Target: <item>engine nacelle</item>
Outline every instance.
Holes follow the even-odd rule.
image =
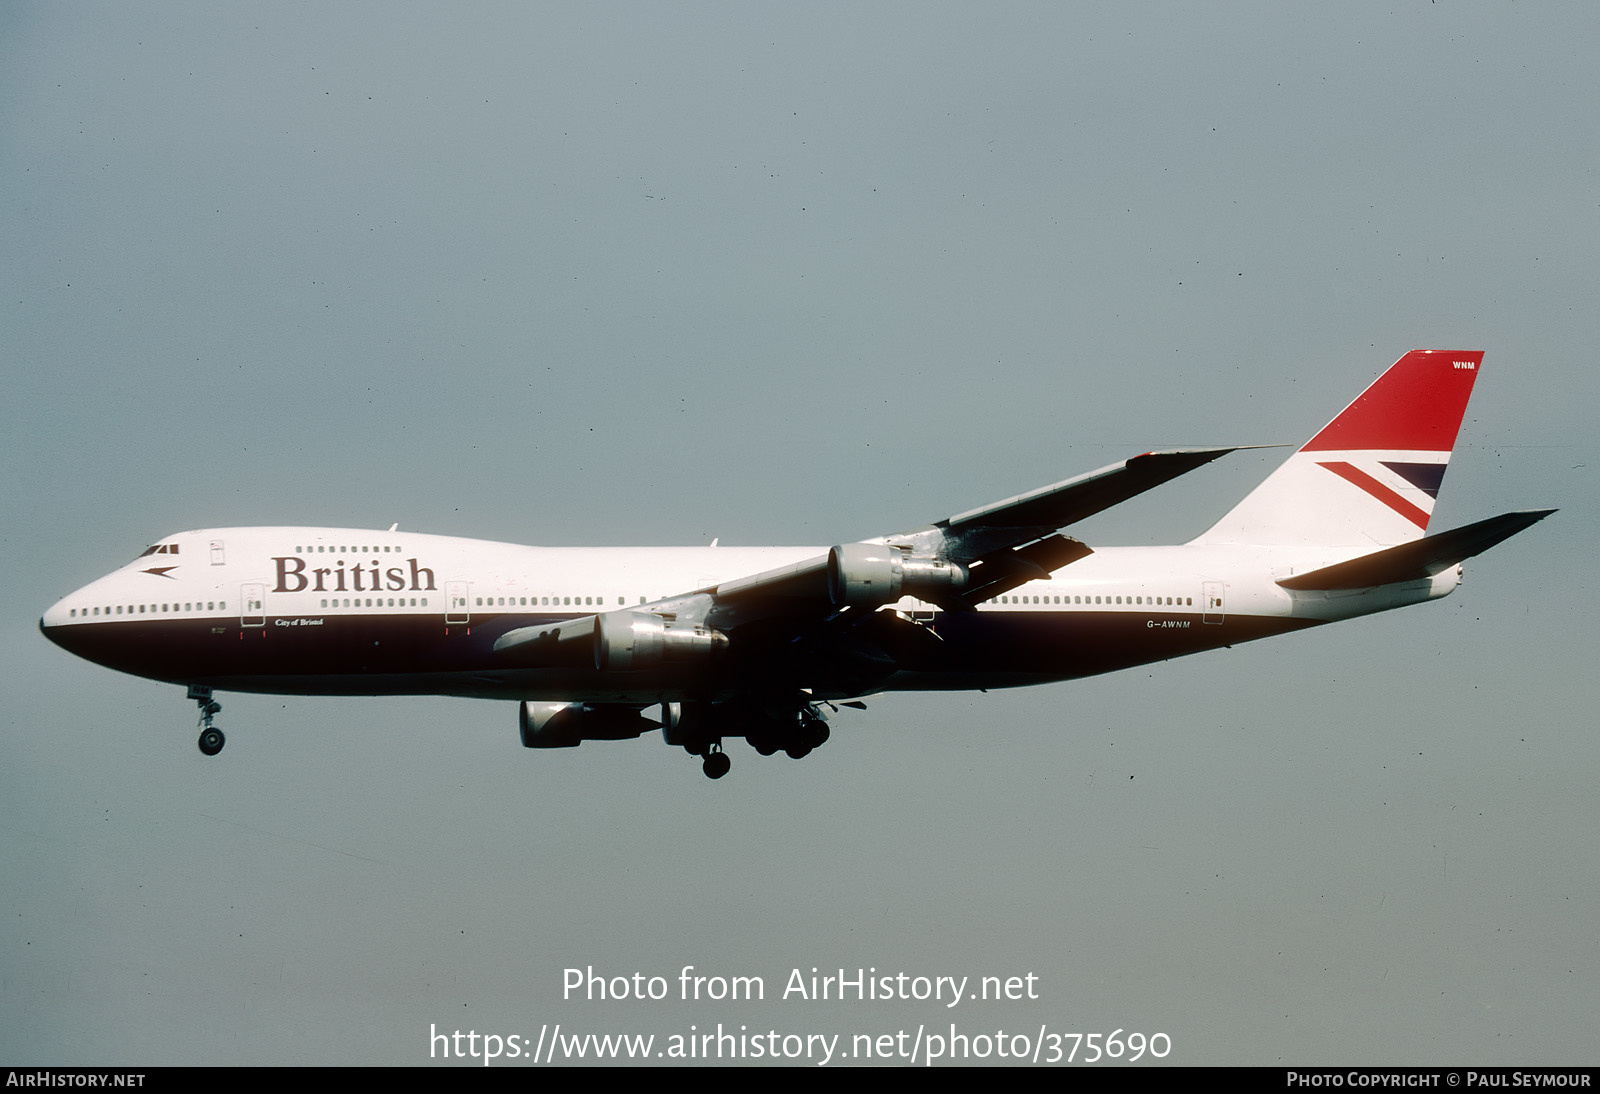
[[[830,548],[828,563],[828,585],[830,601],[837,607],[854,606],[875,606],[891,602],[900,597],[903,580],[903,554],[896,548],[884,545],[853,543]]]
[[[647,718],[636,708],[572,703],[527,701],[520,704],[519,722],[522,745],[528,748],[556,748],[575,747],[585,740],[615,740],[632,739],[657,727],[657,723]]]
[[[922,596],[945,589],[959,589],[965,585],[968,575],[964,566],[944,560],[906,556],[899,548],[886,545],[855,543],[831,547],[828,562],[828,585],[830,600],[835,606],[875,607],[898,600],[902,595]]]
[[[670,624],[661,617],[647,612],[617,611],[596,616],[594,633],[594,663],[599,671],[625,671],[647,669],[668,661],[679,661],[709,656],[726,648],[728,640],[721,632],[703,626]]]

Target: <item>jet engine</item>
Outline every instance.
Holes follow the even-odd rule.
[[[828,585],[830,600],[837,607],[875,607],[895,601],[904,595],[926,598],[925,594],[962,588],[966,583],[969,574],[963,565],[940,559],[913,557],[892,546],[866,543],[855,543],[831,547],[828,560]]]
[[[658,723],[643,716],[637,708],[622,706],[592,705],[579,703],[543,702],[526,701],[520,704],[520,733],[523,746],[529,748],[556,748],[575,747],[585,740],[619,740],[636,738],[643,733],[657,728]]]
[[[596,668],[601,671],[626,671],[652,668],[664,662],[706,657],[725,649],[728,643],[726,635],[713,629],[695,625],[670,623],[661,616],[645,612],[617,611],[596,616],[594,633],[594,655]]]

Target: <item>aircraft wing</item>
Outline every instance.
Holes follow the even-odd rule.
[[[1116,505],[1237,449],[1233,448],[1157,450],[1033,491],[948,517],[921,531],[840,546],[816,557],[629,609],[628,614],[671,617],[674,629],[728,629],[758,620],[786,617],[804,625],[823,624],[851,609],[872,610],[908,594],[950,610],[964,610],[1093,553],[1090,547],[1056,530]],[[501,637],[494,646],[498,654],[519,660],[570,660],[583,657],[596,640],[601,618],[591,615],[515,630]]]
[[[866,545],[900,550],[912,557],[966,566],[970,576],[959,595],[916,595],[947,607],[962,608],[1048,574],[1093,552],[1088,546],[1056,531],[1115,505],[1231,452],[1234,448],[1157,450],[1045,487],[936,521],[930,528],[900,536],[883,537]],[[849,548],[836,548],[827,555],[725,583],[703,591],[716,597],[718,604],[732,606],[744,600],[837,599],[840,557]]]
[[[947,556],[958,559],[976,558],[1002,543],[1022,544],[1107,509],[1236,450],[1231,448],[1156,450],[1046,487],[952,516],[936,523],[952,547]]]
[[[1093,552],[1078,539],[1056,533],[1061,529],[1131,498],[1236,450],[1231,448],[1156,450],[1034,491],[951,516],[936,523],[930,531],[912,535],[914,541],[933,542],[937,556],[965,566],[969,579],[959,593],[926,598],[954,611],[967,608],[1050,573]]]
[[[587,660],[594,644],[597,616],[592,614],[563,620],[557,623],[512,629],[496,640],[493,649],[498,657],[523,663],[551,665],[581,663]]]

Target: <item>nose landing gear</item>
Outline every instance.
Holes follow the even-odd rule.
[[[222,709],[221,704],[212,700],[212,690],[209,686],[197,685],[189,685],[188,698],[197,702],[200,713],[199,721],[200,731],[197,743],[199,750],[208,757],[218,755],[225,745],[225,736],[220,728],[214,726],[213,719]]]
[[[706,776],[714,780],[722,778],[731,769],[731,760],[721,748],[720,741],[707,746],[707,751],[704,755],[703,771]]]

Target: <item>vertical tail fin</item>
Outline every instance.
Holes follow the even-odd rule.
[[[1403,357],[1222,519],[1194,542],[1244,544],[1398,545],[1420,538],[1425,532],[1483,355],[1481,351],[1414,350]]]

